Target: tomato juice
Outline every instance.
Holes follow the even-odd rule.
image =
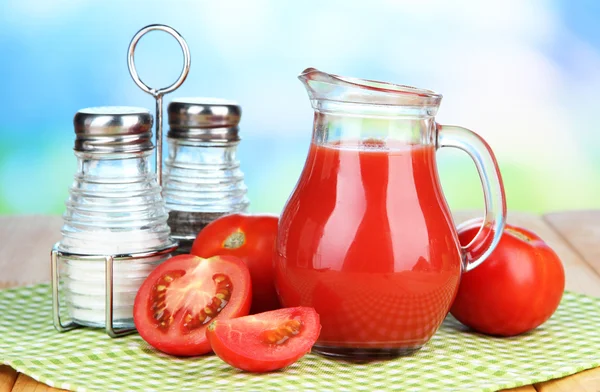
[[[321,145],[311,144],[306,164],[295,190],[288,202],[280,221],[276,254],[276,285],[283,307],[306,306],[314,307],[321,317],[322,330],[315,351],[333,355],[353,355],[357,350],[377,356],[411,351],[420,348],[437,330],[448,312],[457,289],[461,270],[461,253],[454,225],[439,183],[433,145],[414,145],[368,140]]]

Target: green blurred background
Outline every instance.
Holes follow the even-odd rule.
[[[600,78],[600,1],[382,1],[127,1],[78,1],[6,0],[0,4],[0,84],[3,88],[0,105],[0,214],[62,213],[75,168],[72,117],[79,108],[104,105],[144,106],[153,110],[153,101],[133,84],[127,71],[126,54],[130,39],[141,27],[153,23],[166,23],[177,29],[187,40],[192,53],[191,73],[182,88],[164,99],[185,96],[211,96],[238,100],[243,109],[239,152],[253,211],[280,212],[299,175],[307,153],[313,114],[303,87],[296,77],[304,68],[312,66],[335,74],[407,84],[435,90],[445,95],[437,119],[441,123],[463,125],[481,134],[495,150],[505,182],[509,209],[542,213],[562,209],[600,208],[600,136],[596,119]],[[483,207],[479,179],[468,156],[450,151],[439,151],[439,168],[446,196],[453,209]],[[171,37],[153,32],[140,41],[136,58],[140,75],[151,86],[169,85],[177,76],[182,62],[179,47]]]

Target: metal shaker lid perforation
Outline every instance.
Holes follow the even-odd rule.
[[[74,117],[74,125],[76,136],[74,151],[98,153],[122,153],[146,151],[153,149],[152,136],[153,117],[147,109],[135,107],[111,106],[95,107],[79,110]]]
[[[187,139],[195,141],[222,143],[239,141],[239,130],[238,126],[241,119],[241,108],[236,102],[224,99],[210,98],[180,98],[172,101],[168,107],[168,118],[170,128],[168,134],[168,138],[181,139]]]

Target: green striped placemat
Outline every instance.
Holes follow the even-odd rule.
[[[223,389],[230,390],[338,390],[491,391],[539,382],[561,377],[600,365],[600,299],[567,292],[554,316],[536,331],[515,338],[494,338],[470,332],[450,316],[433,338],[423,349],[411,356],[391,360],[356,364],[310,354],[283,371],[260,375],[248,374],[231,368],[214,355],[184,359],[167,356],[152,349],[137,334],[112,340],[103,331],[83,328],[63,333],[56,332],[51,322],[51,298],[49,286],[45,284],[0,291],[0,362],[51,386],[80,391],[190,391]]]

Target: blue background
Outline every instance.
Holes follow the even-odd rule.
[[[437,119],[440,123],[459,124],[477,131],[489,142],[496,153],[504,177],[509,209],[539,212],[576,208],[600,208],[600,135],[595,115],[599,111],[600,67],[600,1],[379,1],[81,1],[5,0],[0,3],[0,158],[0,214],[62,213],[75,168],[72,119],[76,111],[85,107],[107,105],[145,106],[153,111],[153,99],[138,89],[129,76],[125,54],[132,36],[143,26],[154,23],[170,24],[186,38],[192,53],[191,73],[183,86],[164,100],[184,96],[210,96],[237,100],[243,108],[240,155],[253,211],[279,212],[297,180],[307,152],[313,116],[303,85],[295,78],[304,68],[313,67],[337,74],[406,84],[434,90],[445,95]],[[141,39],[136,57],[139,73],[150,86],[166,86],[176,79],[183,63],[177,42],[164,33],[154,32]],[[459,153],[439,151],[439,168],[447,197],[452,208],[480,208],[482,204],[479,180],[470,159]]]

